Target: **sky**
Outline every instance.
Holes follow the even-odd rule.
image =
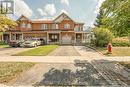
[[[57,16],[63,12],[67,14],[74,20],[78,22],[82,22],[85,23],[86,26],[93,26],[93,24],[97,15],[99,8],[104,0],[14,0],[15,6],[14,4],[15,11],[13,15],[11,15],[12,17],[16,19],[22,15],[22,14],[31,19],[48,19],[53,18]]]

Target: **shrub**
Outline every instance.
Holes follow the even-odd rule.
[[[101,47],[105,47],[108,43],[112,41],[113,37],[113,35],[108,29],[104,28],[96,28],[92,31],[94,31],[95,38],[96,39],[92,40],[92,44],[94,42],[95,45]]]
[[[130,47],[130,42],[128,38],[129,37],[116,37],[118,38],[114,38],[112,41],[113,46],[118,47]]]
[[[130,42],[113,42],[113,44],[112,42],[113,46],[118,47],[130,47]]]
[[[0,41],[0,45],[7,45],[7,43],[2,41]]]
[[[115,38],[111,41],[114,42],[129,42],[129,38],[127,37],[118,37],[116,38]]]

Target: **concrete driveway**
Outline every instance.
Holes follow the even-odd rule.
[[[73,47],[75,46],[59,46],[55,51],[51,52],[48,56],[81,56],[81,54]]]
[[[104,56],[94,50],[90,48],[83,46],[59,46],[56,50],[49,54],[48,56],[85,56],[90,58],[95,57],[99,57]]]
[[[0,56],[10,56],[17,53],[24,51],[26,51],[34,48],[18,48],[12,47],[8,47],[6,48],[0,48]]]

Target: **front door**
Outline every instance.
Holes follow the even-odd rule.
[[[76,43],[77,45],[81,45],[82,43],[82,34],[76,34]]]
[[[59,34],[49,34],[49,42],[50,44],[54,44],[59,43]]]

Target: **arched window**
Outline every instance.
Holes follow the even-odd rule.
[[[27,25],[27,28],[31,28],[32,27],[30,23]]]
[[[65,24],[64,27],[66,29],[70,29],[70,24]]]

